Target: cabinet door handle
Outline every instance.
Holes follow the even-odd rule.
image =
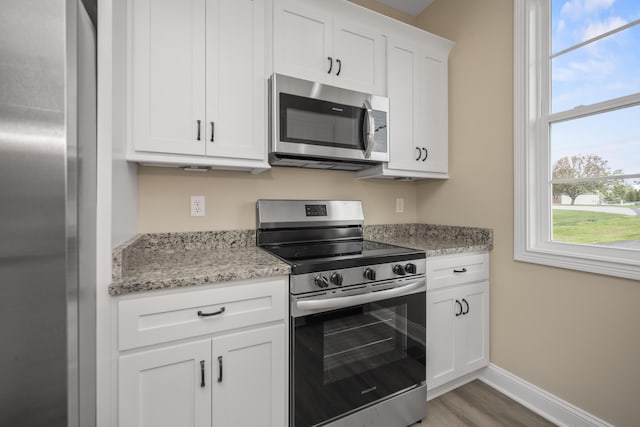
[[[422,149],[424,153],[424,158],[422,159],[423,163],[428,157],[428,152],[427,148],[423,147],[422,148]]]
[[[201,382],[200,386],[203,388],[206,386],[205,381],[205,361],[203,360],[200,361],[201,375]]]
[[[200,317],[206,317],[219,315],[225,312],[225,307],[221,307],[220,310],[214,312],[208,313],[206,313],[202,311],[198,311],[197,314]]]
[[[218,356],[219,371],[219,375],[217,381],[219,383],[221,383],[223,380],[223,358],[222,356]]]
[[[201,130],[201,120],[197,120],[197,141],[200,141],[201,137],[200,135],[201,133],[200,128]]]
[[[457,317],[463,314],[463,308],[461,303],[458,299],[457,301],[456,299],[455,304],[460,307],[460,311],[455,313],[456,318]]]
[[[467,269],[466,268],[463,268],[459,269],[454,269],[453,272],[456,273],[466,273],[467,271]]]
[[[339,76],[341,71],[341,61],[340,59],[336,59],[336,61],[338,64],[338,70],[336,74],[336,76]]]
[[[420,160],[422,153],[421,149],[418,147],[414,148],[417,150],[417,156],[415,160],[418,161]]]
[[[328,74],[330,74],[332,70],[333,65],[333,61],[332,57],[328,57],[328,59],[330,62],[330,66],[328,72]]]
[[[215,126],[214,122],[212,121],[210,122],[211,126],[211,137],[210,141],[213,142],[214,142]]]
[[[466,311],[464,311],[463,310],[462,315],[465,315],[469,313],[470,307],[469,303],[463,298],[462,301],[463,302],[466,304]]]

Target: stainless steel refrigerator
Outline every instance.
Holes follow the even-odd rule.
[[[96,97],[96,0],[0,0],[0,426],[95,426],[95,365]]]

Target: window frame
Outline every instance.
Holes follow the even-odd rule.
[[[625,249],[551,241],[552,216],[550,174],[549,123],[587,116],[600,112],[612,111],[624,107],[640,104],[640,94],[635,94],[566,111],[550,114],[550,61],[549,57],[550,35],[550,0],[514,0],[514,250],[514,260],[619,277],[640,280],[640,251]]]

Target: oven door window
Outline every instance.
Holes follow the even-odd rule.
[[[426,336],[425,292],[334,311],[292,319],[293,347],[293,384],[292,403],[296,427],[316,425],[403,390],[417,385],[425,381],[425,342]]]
[[[365,109],[316,99],[281,93],[280,98],[280,140],[286,142],[326,146],[360,150],[364,150],[363,126],[364,114]]]

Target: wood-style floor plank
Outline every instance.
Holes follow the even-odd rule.
[[[414,427],[556,427],[554,424],[480,381],[476,380],[428,402],[427,407],[427,418],[420,423],[415,424]]]

